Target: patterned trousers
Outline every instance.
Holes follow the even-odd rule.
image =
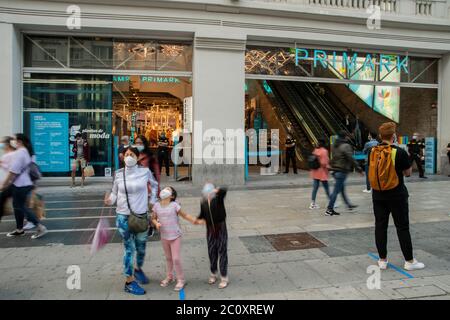
[[[214,225],[214,227],[208,225],[207,231],[207,235],[208,253],[210,261],[210,267],[211,273],[216,274],[218,269],[219,264],[220,274],[223,278],[227,276],[228,263],[227,248],[228,235],[227,230],[226,224],[227,223],[224,222]]]
[[[124,247],[125,251],[123,260],[124,270],[124,275],[128,277],[134,275],[134,257],[136,252],[136,261],[137,267],[139,270],[143,266],[145,258],[146,250],[147,239],[148,235],[147,231],[140,233],[135,234],[130,232],[128,228],[128,221],[129,215],[117,214],[116,223],[117,228],[123,239]]]

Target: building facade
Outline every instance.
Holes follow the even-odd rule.
[[[434,154],[437,172],[448,172],[447,149],[450,137],[450,0],[240,0],[142,1],[138,0],[96,1],[78,0],[75,7],[71,1],[0,1],[0,74],[2,81],[0,88],[2,124],[0,130],[1,136],[23,131],[35,138],[37,149],[49,137],[62,136],[52,142],[58,149],[58,143],[64,144],[80,126],[95,149],[94,160],[100,172],[113,166],[117,137],[126,132],[148,132],[149,137],[163,127],[174,131],[192,124],[192,176],[194,185],[210,180],[225,184],[244,184],[246,172],[244,143],[236,143],[233,156],[221,154],[222,162],[209,163],[204,151],[207,142],[228,140],[227,130],[246,130],[246,105],[251,106],[252,82],[263,83],[266,91],[274,89],[272,83],[279,81],[321,84],[338,88],[334,94],[351,109],[364,102],[364,95],[370,95],[369,102],[353,113],[371,129],[386,118],[398,122],[406,137],[421,130],[424,137],[436,139]],[[46,160],[49,173],[66,171],[70,148],[63,146],[64,152],[57,152]],[[391,108],[386,101],[394,105],[392,113],[372,113],[363,108]],[[344,87],[352,90],[360,98],[352,100],[340,95]],[[186,123],[187,116],[183,103],[192,105],[192,123]],[[263,110],[265,98],[257,98],[255,103]],[[153,113],[127,110],[139,110],[140,103]],[[42,146],[42,158],[51,151]],[[315,129],[307,126],[306,135]],[[369,90],[358,94],[362,86]],[[381,114],[378,122],[371,122]],[[38,140],[40,132],[45,139]],[[391,97],[398,92],[397,100]]]

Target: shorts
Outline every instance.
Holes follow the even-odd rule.
[[[86,160],[82,158],[83,159],[73,159],[72,162],[72,171],[78,171],[79,167],[81,167],[82,171],[86,166]]]

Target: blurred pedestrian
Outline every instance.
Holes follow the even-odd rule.
[[[12,159],[13,153],[16,149],[11,145],[13,138],[8,136],[2,139],[0,143],[0,150],[2,151],[2,155],[0,158],[0,186],[4,185],[4,184],[9,173]],[[12,184],[10,187],[4,190],[0,194],[0,221],[2,217],[3,217],[6,203],[8,199],[12,198]]]
[[[80,168],[81,172],[81,187],[84,187],[85,175],[84,170],[88,164],[90,160],[90,152],[89,145],[87,139],[83,138],[82,134],[79,131],[75,136],[75,140],[72,151],[73,151],[72,170],[71,176],[72,178],[72,182],[71,186],[72,188],[76,186],[75,181],[76,173]]]
[[[371,149],[379,144],[378,140],[375,138],[377,137],[376,133],[369,133],[368,137],[368,141],[365,143],[363,151],[366,156],[365,163],[365,167],[366,185],[366,189],[362,191],[366,193],[372,193],[371,188],[368,177],[369,162],[368,155]]]
[[[162,132],[158,140],[158,159],[160,174],[162,171],[162,167],[164,163],[165,166],[166,176],[170,176],[170,152],[169,146],[170,144],[168,139],[165,134],[165,132]]]
[[[338,195],[341,194],[343,199],[349,210],[354,210],[357,206],[352,204],[346,194],[345,187],[345,183],[349,173],[353,172],[354,170],[358,171],[363,176],[362,170],[359,165],[353,157],[353,153],[354,151],[348,140],[347,133],[344,131],[339,132],[338,137],[333,147],[332,160],[330,165],[333,172],[333,176],[335,179],[335,184],[333,192],[330,197],[330,200],[325,214],[329,216],[340,215],[339,213],[334,210],[336,200]]]
[[[415,162],[419,172],[419,177],[422,178],[426,179],[426,178],[422,162],[425,146],[424,142],[418,141],[418,134],[414,133],[416,134],[413,134],[412,139],[408,145],[407,144],[408,149],[409,157],[411,164]]]
[[[325,190],[328,199],[330,199],[330,194],[328,181],[329,171],[328,173],[329,159],[329,154],[326,148],[326,143],[325,139],[320,138],[322,139],[318,139],[318,144],[312,153],[316,158],[317,164],[315,165],[316,169],[312,169],[310,174],[313,180],[312,200],[309,209],[319,209],[320,207],[316,204],[316,200],[317,192],[319,188],[320,184],[322,184]]]

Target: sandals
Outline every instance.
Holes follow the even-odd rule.
[[[178,281],[174,289],[176,291],[180,291],[184,288],[185,284],[184,280],[182,283],[182,281]]]
[[[210,275],[209,279],[208,280],[208,284],[209,284],[211,285],[216,283],[217,279],[216,275],[212,275],[214,274]]]
[[[228,278],[222,278],[220,283],[218,287],[219,289],[223,289],[227,287],[228,285]]]
[[[165,279],[160,282],[160,286],[162,287],[166,287],[170,284],[174,282],[174,280],[175,279],[171,278],[166,277]]]

